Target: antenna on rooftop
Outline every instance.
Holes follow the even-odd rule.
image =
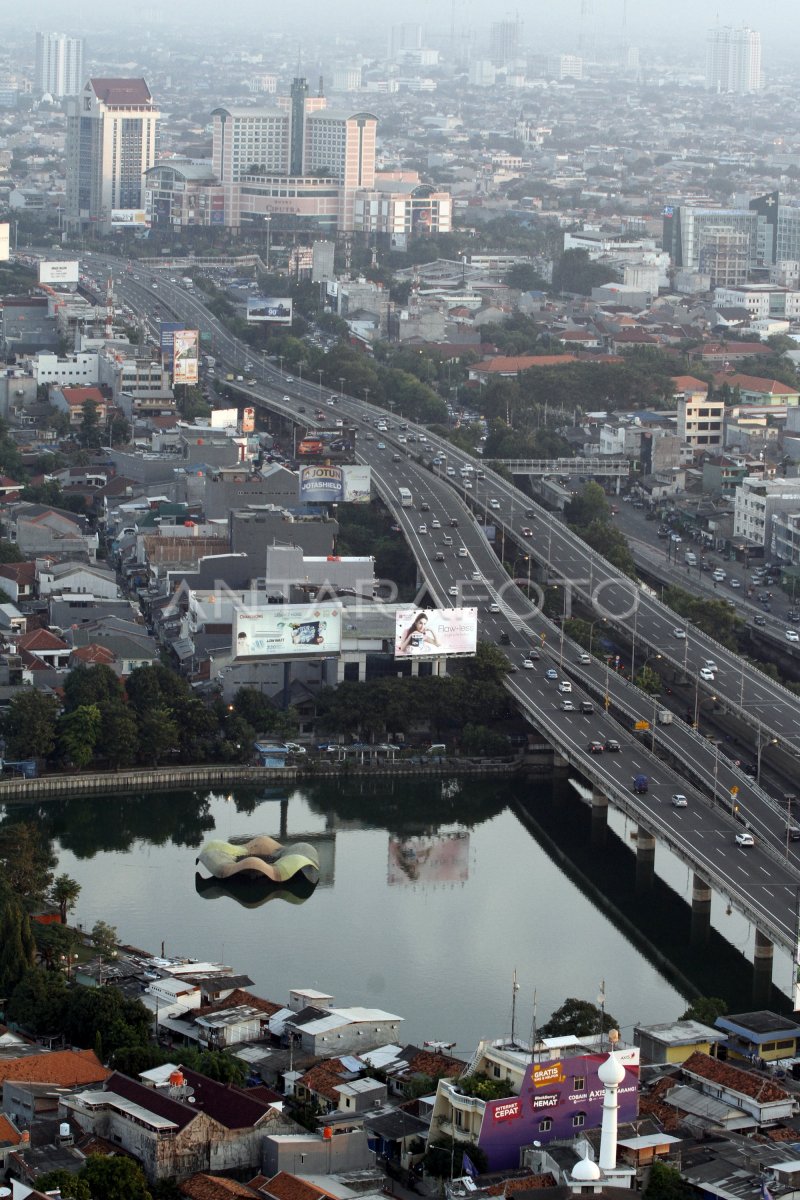
[[[517,973],[515,968],[513,973],[512,992],[511,1028],[511,1046],[514,1047],[515,1043],[515,1026],[516,1006],[517,994],[519,990],[519,985],[517,981]]]
[[[605,1005],[606,1001],[605,986],[605,980],[602,980],[597,998],[597,1003],[600,1009],[600,1049],[603,1049],[605,1037]]]
[[[533,999],[533,1005],[531,1031],[530,1039],[531,1049],[531,1062],[535,1061],[535,1053],[538,1040],[537,1015],[537,990],[534,988]]]

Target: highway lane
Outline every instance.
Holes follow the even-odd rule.
[[[620,726],[602,711],[588,715],[562,712],[556,685],[543,674],[553,652],[549,652],[532,671],[521,671],[509,680],[509,688],[542,731],[551,735],[583,769],[587,766],[586,743],[594,737],[615,737],[623,743],[621,753],[592,756],[591,773],[633,803],[630,793],[631,776],[641,769],[650,775],[651,787],[647,797],[634,803],[661,835],[708,875],[718,888],[734,891],[741,906],[781,942],[791,948],[794,938],[794,899],[798,876],[793,863],[777,864],[765,834],[765,844],[741,852],[733,843],[734,824],[719,810],[712,809],[678,775],[650,756],[641,744],[620,733]],[[398,518],[423,566],[432,596],[442,605],[466,602],[488,584],[490,597],[505,583],[502,567],[446,475],[437,479],[408,456],[408,445],[397,442],[397,423],[389,418],[395,429],[377,440],[386,440],[387,450],[378,452],[377,442],[360,441],[361,452],[375,467],[377,485],[387,494],[406,484],[420,492],[437,490],[442,526],[457,505],[459,542],[452,530],[453,548],[442,546],[444,561],[437,564],[434,533],[420,534],[421,517],[417,510],[397,509]],[[482,613],[482,636],[508,633],[510,657],[529,648],[536,630],[531,623],[545,620],[515,588],[503,594],[501,614]],[[262,363],[259,370],[279,404],[290,386],[289,412],[298,397],[319,404],[318,385],[291,383],[273,368]],[[204,326],[217,336],[215,352],[242,356],[235,340],[208,315],[198,314],[197,299],[183,293],[169,300],[183,316],[203,315]],[[520,544],[530,546],[521,533],[522,521],[530,525],[542,515],[527,516],[522,504],[532,504],[514,489],[501,523],[508,529],[520,525]],[[353,420],[365,421],[364,406],[343,399],[338,410]],[[673,792],[683,792],[691,800],[686,809],[665,809]],[[565,538],[566,557],[579,568],[583,558]],[[548,533],[548,558],[553,561],[557,548],[558,530]],[[406,451],[400,463],[392,463],[392,452]],[[135,300],[137,290],[126,286],[125,291]],[[138,297],[149,294],[145,286],[138,289]],[[587,694],[574,690],[578,703]],[[438,516],[431,505],[430,522]],[[456,552],[463,546],[466,558]]]

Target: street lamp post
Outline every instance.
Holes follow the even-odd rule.
[[[699,722],[700,710],[702,702],[699,699],[699,678],[697,679],[695,691],[695,702],[693,727],[699,731]],[[705,699],[711,699],[712,702],[717,702],[718,696],[714,695]]]
[[[283,363],[284,355],[278,355],[279,367],[281,378],[283,378]]]
[[[322,379],[323,371],[322,367],[317,369],[318,377],[319,399],[321,404],[322,390]]]
[[[339,379],[340,385],[340,394],[339,392],[340,400],[343,396],[343,393],[344,377],[340,377]]]
[[[757,738],[757,752],[756,775],[756,783],[760,785],[760,778],[762,751],[765,745],[774,745],[778,743],[778,739],[774,737],[768,738],[765,742],[762,738],[762,727],[759,723]]]

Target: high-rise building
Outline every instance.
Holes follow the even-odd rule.
[[[401,57],[408,51],[421,48],[423,44],[423,30],[420,24],[410,22],[392,26],[390,31],[388,52],[390,60]]]
[[[66,224],[71,232],[94,232],[100,235],[109,234],[115,225],[135,222],[133,214],[144,209],[143,175],[155,162],[159,112],[144,78],[91,78],[78,96],[67,98],[66,169]]]
[[[35,92],[38,97],[48,94],[55,99],[78,95],[83,85],[83,40],[58,33],[36,33],[35,82]]]
[[[723,26],[709,30],[707,37],[706,86],[710,89],[723,93],[743,94],[759,91],[762,87],[761,52],[761,34],[745,26],[738,28]]]
[[[521,19],[517,17],[492,23],[490,31],[490,60],[495,66],[502,67],[518,61],[522,56],[523,24]]]

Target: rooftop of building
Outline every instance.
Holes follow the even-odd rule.
[[[137,105],[149,105],[152,100],[151,92],[144,78],[94,77],[89,80],[93,90],[98,99],[107,104],[128,106]]]

